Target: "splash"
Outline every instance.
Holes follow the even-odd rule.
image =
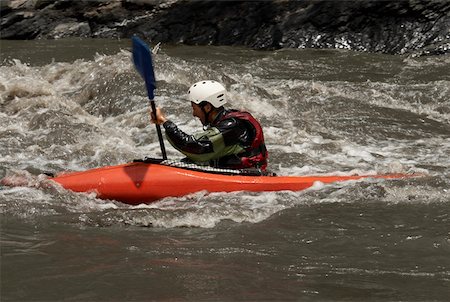
[[[442,188],[448,185],[448,173],[450,144],[448,123],[449,119],[448,78],[442,76],[448,65],[448,58],[409,58],[354,53],[345,51],[282,50],[274,52],[256,52],[239,48],[191,47],[171,48],[163,45],[154,57],[157,81],[156,102],[163,107],[169,117],[188,133],[196,132],[202,126],[193,117],[185,95],[190,83],[207,78],[219,80],[228,88],[231,107],[249,110],[262,122],[270,155],[270,168],[280,175],[336,174],[341,175],[398,172],[428,172],[432,175],[423,186],[423,191],[431,190],[431,200],[441,200]],[[84,170],[91,168],[128,162],[135,158],[159,156],[159,146],[154,128],[149,122],[147,98],[144,85],[133,69],[130,52],[124,50],[112,55],[95,54],[92,59],[77,59],[71,62],[54,62],[37,66],[14,59],[0,66],[0,178],[13,171],[26,171],[26,185],[41,186],[41,180],[29,176],[47,171]],[[369,189],[358,183],[350,183],[347,189],[318,183],[305,193],[221,194],[200,194],[179,199],[168,199],[149,206],[129,207],[110,201],[99,201],[92,196],[49,189],[42,191],[36,188],[0,189],[0,205],[9,213],[27,212],[30,216],[67,214],[82,225],[104,225],[121,224],[137,226],[212,228],[224,223],[261,223],[283,210],[316,202],[344,202],[360,199]],[[374,198],[386,202],[398,199],[385,196],[398,195],[400,202],[408,200],[409,192],[401,192],[389,180],[382,196],[379,189],[373,189]],[[168,156],[173,159],[182,157],[174,148],[167,146]],[[443,173],[444,178],[432,178]]]

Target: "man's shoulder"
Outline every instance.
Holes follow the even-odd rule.
[[[218,122],[217,127],[223,129],[230,129],[239,126],[240,122],[236,117],[231,117],[233,116],[226,117],[226,115],[223,119]]]

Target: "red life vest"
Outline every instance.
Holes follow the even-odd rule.
[[[268,153],[264,141],[264,137],[262,128],[260,124],[250,113],[243,111],[235,111],[233,110],[221,117],[220,121],[230,118],[235,118],[240,119],[246,121],[252,125],[255,131],[255,136],[250,146],[246,146],[244,154],[236,154],[240,157],[241,161],[240,165],[234,168],[259,168],[264,171],[267,167]]]

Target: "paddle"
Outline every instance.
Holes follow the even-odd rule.
[[[133,57],[133,61],[136,68],[139,73],[145,82],[148,95],[150,102],[152,112],[156,117],[156,108],[154,98],[154,91],[156,87],[156,83],[154,73],[150,48],[148,47],[146,43],[136,36],[133,36],[132,39]],[[157,133],[163,158],[166,161],[167,157],[163,139],[160,126],[156,124]]]

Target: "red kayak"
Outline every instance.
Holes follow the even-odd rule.
[[[155,163],[141,162],[134,162],[128,164],[98,168],[81,172],[73,172],[60,175],[50,178],[67,189],[77,192],[95,192],[98,198],[115,200],[125,203],[134,205],[142,203],[150,203],[166,197],[179,197],[200,191],[217,192],[250,191],[256,192],[269,191],[299,191],[311,187],[315,182],[328,183],[338,182],[368,178],[395,179],[417,176],[417,174],[397,174],[342,176],[283,176],[227,175],[209,171],[201,171]]]

